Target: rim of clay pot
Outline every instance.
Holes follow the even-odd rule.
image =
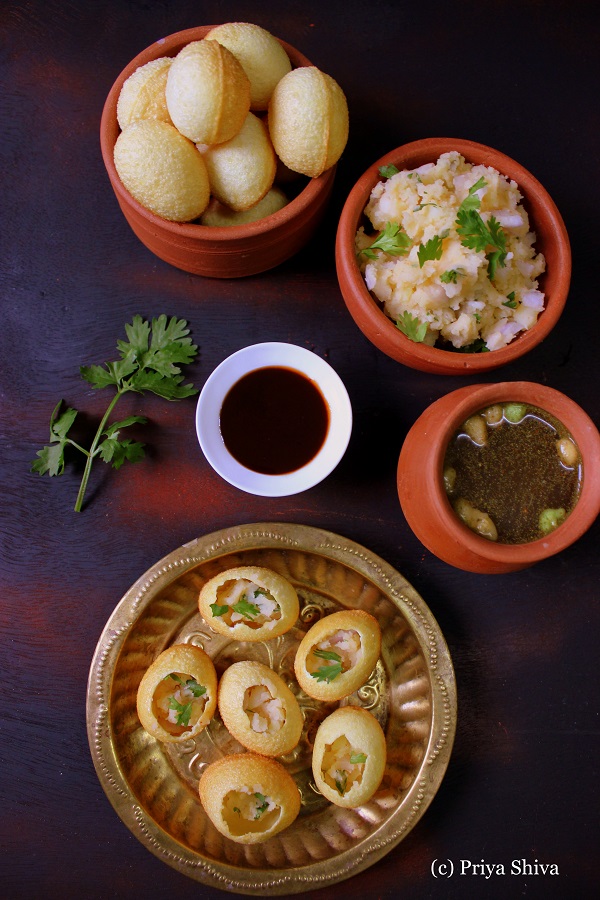
[[[571,251],[567,231],[562,217],[550,195],[537,179],[519,163],[497,150],[470,140],[439,137],[419,140],[405,144],[391,151],[370,166],[353,187],[343,207],[336,236],[336,264],[339,283],[348,310],[363,333],[383,352],[407,366],[424,371],[443,374],[473,374],[491,370],[513,361],[537,346],[553,329],[562,313],[568,294],[571,275]],[[519,335],[507,347],[485,353],[459,353],[414,342],[405,336],[385,314],[367,288],[356,259],[355,237],[372,190],[381,177],[378,170],[381,166],[393,164],[400,169],[412,169],[429,162],[435,162],[441,154],[455,149],[470,163],[490,166],[516,182],[524,198],[524,204],[530,216],[530,227],[536,234],[536,248],[546,255],[547,271],[540,279],[540,289],[544,291],[546,305],[535,326]]]
[[[120,201],[130,207],[151,226],[176,236],[217,245],[268,234],[289,222],[311,206],[322,193],[328,190],[335,176],[336,165],[314,178],[310,178],[304,187],[281,209],[257,221],[233,226],[214,227],[191,223],[175,222],[162,218],[144,207],[126,190],[117,173],[114,161],[114,147],[120,131],[116,114],[119,95],[125,81],[139,66],[163,56],[175,56],[187,43],[203,39],[215,25],[207,25],[180,31],[158,40],[142,51],[124,68],[111,87],[103,108],[100,127],[100,139],[102,158],[112,186]],[[288,55],[294,68],[314,65],[295,48],[281,39],[276,38]],[[307,177],[298,174],[299,180]]]
[[[404,442],[398,462],[397,483],[400,502],[408,523],[421,542],[437,556],[450,564],[472,571],[485,572],[511,571],[526,567],[562,551],[579,539],[591,526],[600,512],[600,434],[590,417],[578,404],[556,389],[533,382],[501,382],[467,386],[447,394],[429,406],[411,428]],[[448,443],[460,425],[471,415],[492,404],[511,401],[523,402],[539,407],[559,420],[568,430],[578,446],[582,461],[582,485],[579,499],[569,516],[548,536],[523,544],[503,544],[490,541],[471,531],[455,514],[443,486],[443,464]],[[419,472],[414,472],[409,460],[425,431],[428,445],[419,456]],[[422,496],[416,508],[412,492],[415,478]],[[434,517],[435,529],[424,529],[423,516]]]

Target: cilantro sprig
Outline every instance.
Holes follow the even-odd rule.
[[[176,724],[180,726],[187,727],[189,724],[192,708],[192,702],[185,704],[179,703],[173,696],[169,698],[169,709],[175,710],[177,713],[176,720]]]
[[[319,682],[326,681],[328,684],[342,673],[342,658],[337,652],[319,649],[315,649],[311,652],[317,657],[327,660],[329,664],[321,667],[310,675]]]
[[[470,189],[467,196],[458,209],[456,218],[457,232],[461,239],[462,245],[476,251],[484,251],[489,247],[493,248],[485,255],[488,262],[488,279],[494,280],[498,266],[504,267],[507,255],[506,242],[506,235],[497,219],[492,215],[486,224],[479,213],[481,202],[475,191],[486,186],[485,180],[482,176]]]
[[[448,230],[438,235],[436,235],[425,243],[420,245],[418,251],[418,255],[419,267],[422,268],[425,262],[429,260],[438,260],[441,258],[443,250],[443,239],[448,236]]]
[[[359,251],[369,259],[376,259],[377,255],[376,250],[380,250],[391,256],[401,256],[406,255],[411,245],[411,241],[407,234],[401,230],[400,225],[396,222],[391,221],[386,223],[385,227],[378,237],[370,246]]]
[[[255,810],[255,814],[254,819],[259,819],[264,812],[268,809],[268,802],[264,794],[255,791],[254,796],[258,802],[258,804]]]
[[[197,389],[191,384],[184,384],[180,365],[192,362],[196,356],[198,348],[192,342],[186,320],[174,318],[163,314],[149,322],[136,315],[131,323],[125,326],[127,341],[119,340],[116,345],[121,358],[104,364],[80,367],[80,374],[94,389],[115,388],[115,394],[101,420],[89,451],[68,436],[78,413],[71,407],[61,410],[63,400],[59,401],[51,414],[49,444],[37,452],[37,458],[32,463],[31,470],[41,475],[57,476],[64,474],[66,449],[69,445],[87,457],[74,511],[81,511],[93,462],[98,457],[118,470],[125,461],[137,462],[145,456],[144,444],[120,436],[120,432],[134,424],[145,424],[147,419],[141,416],[131,416],[109,425],[108,421],[119,399],[127,392],[143,393],[148,391],[168,400],[179,400],[197,393]]]
[[[409,311],[404,311],[403,314],[396,319],[396,326],[403,334],[411,340],[419,343],[424,341],[427,331],[427,323],[422,323],[418,318],[413,316]]]

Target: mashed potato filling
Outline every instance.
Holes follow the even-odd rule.
[[[273,697],[265,685],[254,685],[245,691],[243,708],[247,715],[252,729],[256,732],[273,734],[279,731],[286,721],[285,708],[281,700]]]
[[[380,248],[365,254],[377,237],[360,228],[356,236],[358,258],[368,289],[381,301],[385,313],[398,324],[408,319],[426,327],[423,342],[430,345],[447,342],[451,347],[473,350],[495,350],[506,346],[521,332],[532,328],[544,306],[544,294],[538,290],[538,278],[545,270],[545,258],[534,248],[535,234],[529,230],[529,220],[517,184],[488,166],[468,164],[457,151],[441,154],[437,162],[394,174],[376,184],[364,212],[378,233],[396,222],[407,239],[400,256]],[[470,240],[465,233],[464,218],[479,226],[479,234]],[[497,244],[484,241],[486,232],[497,236]]]
[[[367,757],[363,752],[352,747],[345,735],[341,735],[331,744],[326,744],[321,765],[322,775],[326,783],[337,791],[342,797],[356,783],[360,783]]]

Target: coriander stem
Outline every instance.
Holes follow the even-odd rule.
[[[128,388],[120,388],[116,393],[108,407],[100,423],[97,431],[87,456],[86,462],[79,490],[74,508],[74,511],[81,512],[83,501],[87,487],[92,465],[97,452],[97,447],[108,419],[111,413],[120,397]]]

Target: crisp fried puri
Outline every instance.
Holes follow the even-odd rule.
[[[291,69],[291,63],[284,49],[274,36],[260,26],[248,23],[235,22],[216,26],[206,36],[205,40],[215,40],[229,49],[240,62],[250,81],[251,89],[251,110],[265,110],[276,85]]]
[[[166,89],[167,108],[174,124],[181,133],[196,143],[215,144],[230,140],[241,129],[250,108],[250,83],[241,65],[229,50],[216,41],[200,40],[186,45],[174,59],[168,74]]]
[[[303,725],[303,717],[295,697],[282,678],[267,666],[255,661],[240,661],[229,666],[221,676],[218,694],[218,708],[226,728],[246,748],[266,756],[279,756],[290,752],[299,742]]]
[[[199,609],[205,621],[218,633],[242,641],[261,641],[271,639],[287,632],[294,626],[299,614],[299,600],[294,587],[282,576],[267,568],[255,566],[241,566],[226,570],[213,577],[203,587],[199,596]]]
[[[155,119],[172,124],[166,103],[165,91],[168,72],[172,62],[170,57],[162,57],[137,68],[135,72],[124,82],[117,103],[117,118],[121,130],[131,123],[140,119]]]
[[[261,200],[249,209],[241,211],[234,211],[214,198],[213,197],[200,219],[200,224],[210,227],[227,227],[245,224],[258,221],[271,215],[287,205],[288,200],[284,192],[274,185]]]
[[[309,629],[299,645],[294,664],[297,681],[306,693],[316,699],[326,701],[335,701],[351,694],[364,684],[375,667],[381,649],[381,633],[377,621],[364,610],[344,610],[324,617]]]
[[[236,211],[245,210],[253,206],[264,197],[273,184],[276,170],[276,157],[265,124],[253,114],[249,113],[240,131],[228,141],[212,146],[198,145],[198,150],[202,153],[208,172],[211,194],[224,204]]]
[[[217,702],[217,675],[211,659],[201,648],[186,644],[175,644],[160,654],[145,673],[139,685],[137,696],[137,711],[142,726],[151,735],[162,742],[171,743],[183,742],[196,735],[208,725],[215,711]]]
[[[290,71],[277,85],[269,102],[268,125],[272,142],[279,158],[292,170],[311,177],[317,177],[336,163],[344,150],[348,136],[348,109],[345,95],[335,80],[315,67],[301,67]]]
[[[155,120],[139,120],[127,126],[117,139],[114,150],[114,161],[118,175],[126,189],[141,205],[165,219],[180,222],[190,221],[200,216],[208,204],[210,196],[208,177],[204,161],[194,145],[168,123]]]
[[[297,817],[300,807],[300,794],[293,779],[282,765],[274,760],[250,753],[242,753],[224,757],[211,764],[204,770],[199,783],[200,800],[209,818],[221,834],[237,843],[252,844],[263,842],[289,826]]]
[[[377,790],[381,782],[386,764],[386,741],[384,732],[376,718],[365,709],[347,706],[336,710],[323,720],[317,731],[313,748],[312,765],[313,773],[317,787],[326,798],[337,806],[355,808],[367,802]]]

